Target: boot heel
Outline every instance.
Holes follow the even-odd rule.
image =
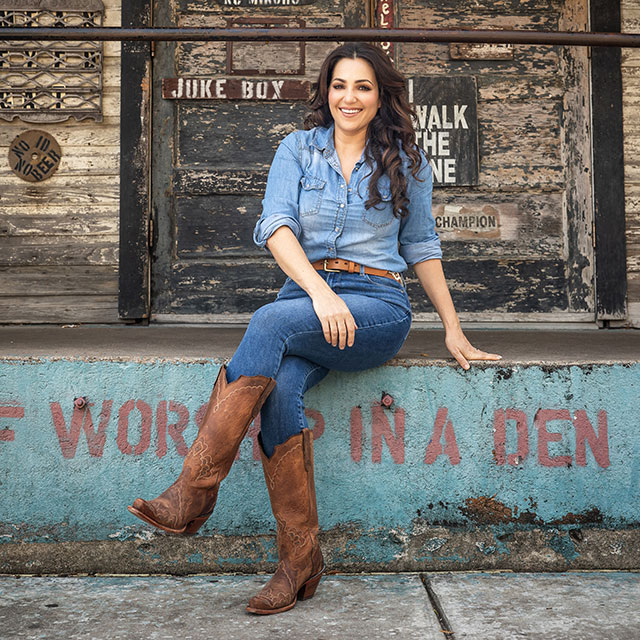
[[[206,521],[210,517],[211,513],[207,513],[209,514],[202,515],[196,518],[187,524],[184,531],[184,535],[193,535],[197,533],[197,532]]]
[[[319,574],[311,578],[306,582],[302,586],[299,590],[297,596],[298,600],[303,600],[312,598],[322,577],[322,572]]]

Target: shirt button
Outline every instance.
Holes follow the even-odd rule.
[[[339,231],[339,227],[336,227],[335,230],[337,233]]]
[[[340,208],[344,208],[344,204],[340,204]]]

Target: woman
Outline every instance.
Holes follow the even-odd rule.
[[[305,391],[322,380],[331,369],[353,372],[381,365],[397,353],[409,332],[412,313],[400,273],[412,264],[423,287],[442,319],[446,332],[446,346],[463,368],[469,369],[469,360],[500,358],[474,348],[464,336],[443,275],[440,246],[431,211],[432,172],[424,154],[416,147],[405,83],[380,48],[354,42],[336,48],[324,61],[304,129],[288,135],[278,148],[269,173],[261,217],[253,235],[258,246],[267,247],[288,278],[274,302],[257,309],[233,358],[219,373],[199,433],[184,462],[182,473],[173,485],[153,501],[136,500],[130,511],[150,524],[173,533],[194,534],[213,512],[220,481],[226,476],[251,421],[261,411],[260,441],[264,473],[277,526],[279,565],[273,578],[249,603],[248,611],[259,614],[278,613],[292,608],[297,600],[312,597],[325,568],[317,539],[318,529],[313,470],[313,438],[305,420],[303,398]]]

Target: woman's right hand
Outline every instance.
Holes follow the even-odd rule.
[[[325,340],[333,346],[337,346],[342,350],[347,346],[351,347],[354,343],[357,326],[351,313],[343,299],[327,287],[327,289],[317,293],[312,298],[313,308],[322,325]]]
[[[324,336],[328,343],[338,347],[342,350],[347,346],[353,346],[357,327],[354,319],[344,300],[335,293],[309,262],[298,240],[290,228],[286,226],[281,226],[274,231],[267,241],[268,248],[285,274],[294,280],[311,298],[314,310],[321,323]]]

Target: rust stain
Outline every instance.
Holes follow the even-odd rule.
[[[493,524],[513,521],[513,514],[511,509],[496,499],[495,495],[490,497],[486,496],[473,497],[465,500],[465,507],[460,508],[464,514],[471,519],[480,524]]]
[[[563,516],[562,518],[552,521],[551,524],[586,524],[601,523],[603,520],[603,514],[595,507],[582,513],[577,514],[570,512]]]
[[[465,500],[465,506],[460,508],[464,515],[478,524],[502,524],[507,523],[530,524],[542,524],[542,522],[535,512],[528,510],[519,512],[517,505],[512,509],[496,499],[495,494],[492,496],[481,496],[469,498]],[[537,506],[535,502],[531,501],[531,505],[533,509]]]

